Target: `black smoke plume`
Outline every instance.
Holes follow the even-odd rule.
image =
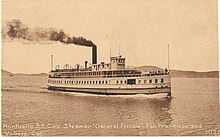
[[[49,41],[58,41],[62,43],[68,44],[72,44],[90,47],[96,47],[96,46],[93,42],[82,37],[69,37],[69,35],[64,33],[64,31],[52,28],[29,28],[27,25],[23,24],[20,20],[14,20],[8,21],[3,22],[2,31],[2,38],[3,40],[8,39],[14,40],[12,39],[26,40],[31,42],[35,42],[42,43]]]

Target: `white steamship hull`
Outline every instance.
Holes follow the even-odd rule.
[[[115,95],[124,95],[141,94],[152,94],[167,93],[167,95],[171,94],[171,87],[157,88],[123,88],[125,89],[117,88],[84,88],[68,87],[63,87],[49,86],[50,91],[51,90],[55,90],[71,92],[81,92],[86,93],[99,94],[103,94],[110,95],[108,94]]]
[[[48,89],[53,90],[65,91],[70,92],[80,92],[98,94],[111,94],[120,95],[125,94],[123,95],[136,94],[155,94],[164,93],[168,95],[169,97],[171,94],[171,80],[169,75],[163,75],[165,76],[147,77],[140,77],[142,78],[135,77],[131,78],[136,81],[136,84],[128,84],[124,82],[129,80],[126,78],[122,78],[100,79],[96,79],[96,81],[99,83],[97,84],[90,83],[91,80],[95,82],[95,79],[92,79],[92,80],[80,78],[81,79],[67,78],[60,79],[58,78],[53,78],[49,79],[48,85]],[[153,82],[157,79],[158,80],[162,79],[166,81],[167,82],[160,83],[148,83],[146,82],[151,80]],[[76,81],[83,81],[84,79],[84,84],[76,84]]]

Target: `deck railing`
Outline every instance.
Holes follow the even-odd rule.
[[[66,75],[64,72],[64,75],[55,75],[57,74],[53,75],[49,75],[49,78],[104,78],[119,77],[143,77],[148,76],[146,77],[157,76],[168,75],[171,73],[167,72],[165,74],[165,72],[163,73],[157,73],[141,74],[123,74],[107,75],[108,74],[104,75],[78,75],[80,76],[71,75],[71,73],[69,74],[67,73]]]

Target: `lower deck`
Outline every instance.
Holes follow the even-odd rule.
[[[138,77],[134,77],[130,78],[126,77],[114,78],[49,78],[48,81],[48,88],[54,90],[71,91],[75,92],[79,92],[105,94],[149,94],[166,93],[170,94],[171,92],[171,79],[169,75],[162,75],[164,76]]]

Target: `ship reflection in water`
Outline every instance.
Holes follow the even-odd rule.
[[[144,95],[140,94],[136,95],[97,95],[71,92],[49,91],[45,85],[47,81],[45,76],[15,76],[13,77],[3,77],[2,88],[2,135],[15,135],[21,133],[30,135],[35,134],[47,136],[50,135],[61,135],[59,136],[78,135],[207,135],[207,131],[211,129],[219,129],[218,100],[218,79],[172,79],[173,91],[173,98],[162,97],[155,95]]]

